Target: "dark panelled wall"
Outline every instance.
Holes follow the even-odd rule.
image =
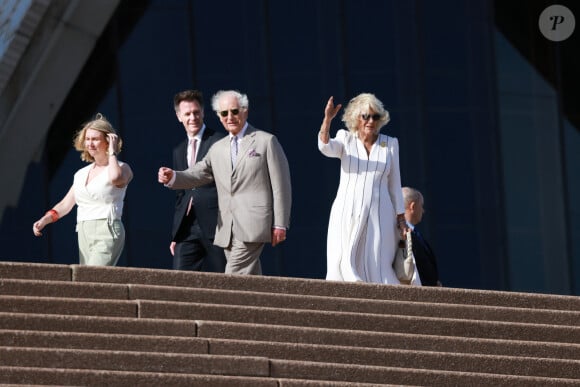
[[[266,248],[262,259],[265,273],[271,275],[324,278],[326,267],[326,233],[329,211],[338,183],[338,161],[325,158],[317,151],[316,138],[328,96],[343,104],[360,92],[374,92],[390,111],[392,120],[382,131],[400,139],[402,183],[422,190],[427,211],[421,227],[438,254],[442,281],[446,286],[491,289],[510,289],[506,251],[497,112],[493,3],[485,0],[409,1],[364,0],[360,1],[300,0],[289,2],[258,0],[213,2],[192,0],[156,0],[147,2],[123,1],[78,82],[49,135],[65,143],[86,119],[98,111],[104,113],[121,132],[126,145],[120,159],[129,162],[136,175],[127,192],[124,220],[127,231],[127,245],[120,265],[170,269],[169,237],[174,195],[155,181],[158,167],[171,164],[171,150],[185,135],[175,117],[171,96],[184,88],[199,88],[206,96],[206,125],[223,130],[211,109],[209,99],[218,89],[233,88],[248,94],[250,101],[249,123],[277,134],[291,165],[293,193],[292,223],[287,242],[280,248]],[[7,212],[2,225],[2,243],[7,259],[72,263],[78,262],[74,213],[51,226],[43,239],[34,239],[30,230],[33,221],[67,192],[75,170],[83,166],[77,154],[68,147],[61,162],[48,163],[50,147],[45,148],[44,164],[32,164],[19,208]],[[338,118],[332,126],[332,133],[342,126]],[[538,285],[537,291],[550,291]]]

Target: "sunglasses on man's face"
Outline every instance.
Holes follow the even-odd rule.
[[[367,121],[371,118],[375,121],[377,121],[381,119],[381,115],[379,114],[369,115],[371,114],[361,114],[361,118],[365,121]]]
[[[231,115],[237,116],[239,113],[240,109],[231,109],[228,111],[229,110],[220,111],[219,114],[222,117],[227,117],[230,111],[233,114]]]

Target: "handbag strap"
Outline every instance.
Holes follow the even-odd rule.
[[[412,240],[411,233],[409,230],[406,234],[406,256],[408,257],[412,255],[413,254],[412,247]]]

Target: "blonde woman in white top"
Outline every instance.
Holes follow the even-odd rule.
[[[75,137],[74,146],[81,154],[81,159],[91,164],[75,172],[73,184],[65,197],[43,216],[33,224],[33,234],[40,237],[45,226],[66,215],[77,205],[77,223],[76,230],[78,235],[80,264],[86,265],[115,266],[125,245],[125,231],[121,220],[123,207],[123,202],[128,184],[133,179],[133,173],[129,165],[118,160],[117,156],[122,147],[122,141],[106,118],[99,113],[93,120],[85,124]]]

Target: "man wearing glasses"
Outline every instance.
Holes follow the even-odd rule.
[[[214,244],[224,248],[227,261],[225,272],[229,274],[262,274],[259,258],[265,243],[271,242],[274,247],[286,239],[286,232],[289,226],[291,203],[291,188],[289,167],[284,151],[274,135],[255,128],[247,122],[249,103],[246,95],[234,90],[218,91],[212,98],[212,106],[229,135],[215,143],[204,158],[193,167],[184,171],[175,171],[166,167],[160,167],[157,181],[173,189],[189,189],[214,181],[217,188],[219,205],[218,218]]]

